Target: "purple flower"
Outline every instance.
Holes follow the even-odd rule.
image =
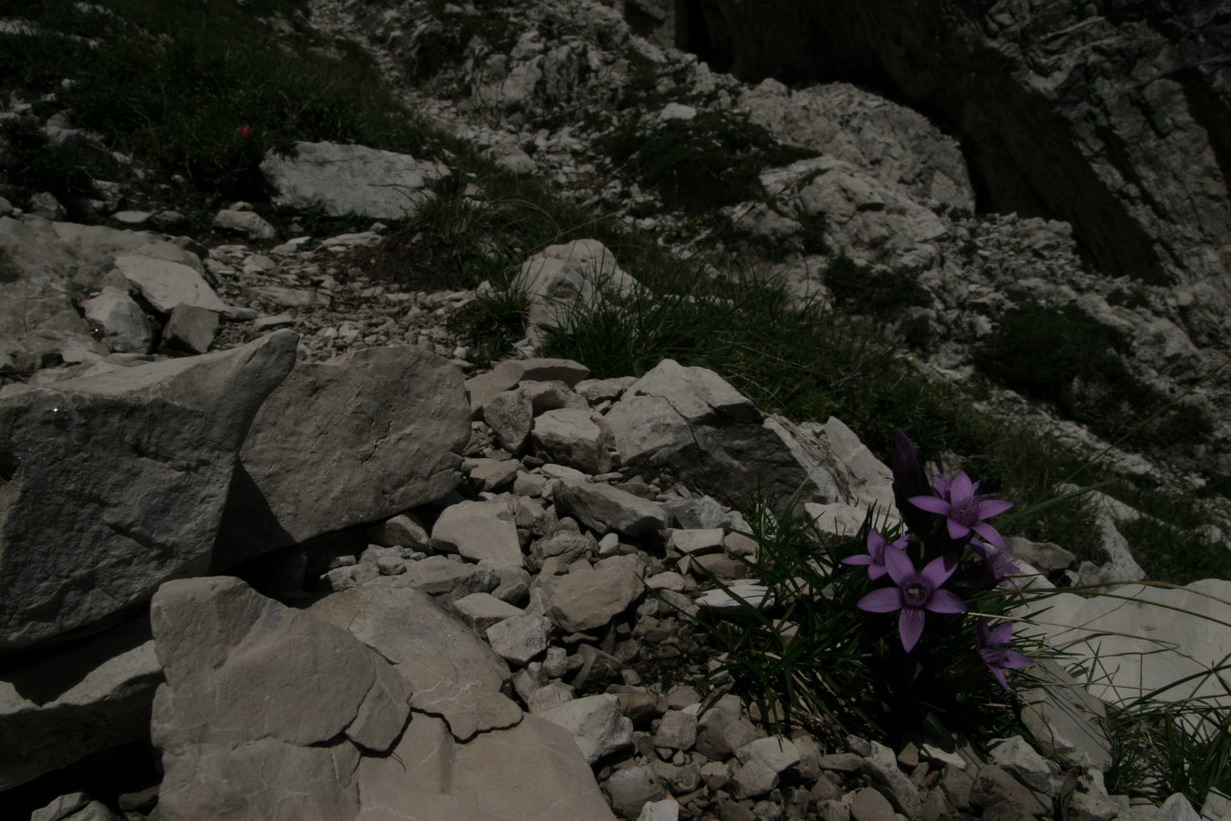
[[[1012,638],[1012,622],[1006,622],[989,631],[985,619],[979,619],[977,626],[977,652],[984,664],[1006,692],[1010,690],[1004,673],[1005,669],[1022,669],[1032,662],[1027,656],[1007,648]]]
[[[909,501],[918,508],[947,517],[948,535],[956,541],[969,537],[972,531],[1003,550],[1006,546],[1000,533],[985,520],[1004,512],[1013,506],[1012,502],[976,495],[979,483],[971,481],[967,474],[962,470],[950,481],[941,476],[936,477],[933,484],[938,496],[928,496],[924,495],[912,497]]]
[[[907,545],[907,537],[904,536],[891,543],[887,542],[884,536],[874,529],[870,529],[867,541],[868,553],[856,555],[843,559],[841,563],[848,565],[866,565],[869,580],[874,581],[886,575],[885,558],[886,548],[895,548],[903,551]]]
[[[938,613],[960,613],[966,610],[965,603],[953,592],[939,588],[957,568],[957,558],[951,555],[939,557],[928,563],[921,572],[917,571],[904,550],[886,550],[883,555],[886,570],[896,586],[883,588],[868,593],[856,604],[858,608],[869,612],[886,613],[901,609],[899,632],[904,650],[909,653],[915,646],[923,630],[926,610]]]
[[[976,537],[971,539],[969,545],[983,562],[987,574],[1001,586],[1009,586],[1014,583],[1008,577],[1022,572],[1020,566],[1014,561],[1012,553],[1007,549],[1003,549],[984,543]]]

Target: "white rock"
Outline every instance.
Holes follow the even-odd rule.
[[[122,276],[135,285],[154,309],[162,313],[170,313],[177,305],[186,304],[220,313],[227,312],[227,307],[208,284],[197,270],[182,263],[149,257],[128,254],[116,257],[115,266]]]
[[[212,223],[217,227],[243,234],[252,239],[261,240],[274,239],[277,235],[277,231],[272,225],[255,212],[224,209],[216,213]]]
[[[524,665],[547,649],[551,630],[551,621],[543,616],[518,614],[504,619],[487,628],[485,633],[494,651],[508,662],[517,665]]]
[[[596,695],[573,700],[538,715],[543,718],[567,730],[572,734],[588,763],[593,764],[601,757],[631,744],[633,728],[632,721],[620,714],[618,698],[613,695]]]
[[[99,295],[82,303],[86,318],[99,323],[105,332],[105,340],[111,351],[146,353],[150,351],[154,339],[152,326],[144,312],[125,290],[109,286],[103,288]]]
[[[261,163],[261,170],[278,193],[274,198],[275,204],[295,208],[308,208],[319,204],[330,216],[343,216],[352,213],[379,219],[401,219],[411,212],[420,200],[429,195],[426,187],[449,174],[448,168],[439,163],[418,161],[407,155],[355,145],[297,142],[294,157],[283,157],[271,151]]]

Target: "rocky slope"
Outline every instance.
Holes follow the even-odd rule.
[[[797,3],[779,13],[726,4],[681,4],[678,18],[630,2],[616,9],[584,0],[558,0],[529,8],[496,2],[433,13],[429,3],[386,8],[330,0],[313,5],[317,23],[363,41],[413,102],[511,168],[549,180],[565,195],[617,214],[697,255],[732,252],[788,278],[802,295],[819,295],[895,327],[910,349],[946,378],[980,385],[1021,313],[1040,306],[1047,333],[1036,345],[1057,350],[1061,340],[1106,336],[1038,378],[992,373],[993,381],[1037,401],[1025,414],[1039,414],[1079,448],[1096,451],[1132,427],[1143,406],[1160,407],[1213,373],[1131,448],[1148,451],[1149,463],[1125,454],[1115,466],[1139,475],[1164,474],[1187,491],[1231,474],[1228,358],[1227,207],[1217,123],[1226,68],[1217,52],[1225,22],[1213,8],[1170,17],[1134,7],[1070,22],[1063,11],[947,9],[918,25],[910,15]],[[640,27],[659,14],[659,43],[671,28],[707,62],[639,36],[619,12]],[[1111,367],[1089,370],[1080,361],[1115,339]],[[869,66],[900,85],[880,86],[892,99],[867,90]],[[802,46],[818,30],[842,48]],[[841,257],[856,261],[855,275],[830,272]],[[1006,395],[1002,410],[1022,414],[1023,404]],[[889,18],[907,34],[875,23]],[[739,80],[713,70],[736,67]],[[1128,77],[1147,77],[1128,91]]]

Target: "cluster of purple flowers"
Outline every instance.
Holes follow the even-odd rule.
[[[875,582],[887,576],[893,584],[867,592],[856,604],[859,609],[879,614],[899,611],[898,630],[904,652],[912,653],[925,628],[926,613],[959,614],[968,611],[964,600],[944,586],[958,569],[965,548],[969,547],[989,584],[1008,584],[1008,576],[1017,571],[1001,534],[986,521],[1012,508],[1013,503],[978,494],[979,484],[961,471],[950,480],[937,475],[929,487],[911,443],[902,432],[895,433],[891,461],[895,497],[900,515],[910,532],[892,542],[873,528],[867,536],[867,553],[845,558],[843,564],[867,567],[868,580]],[[976,654],[1002,687],[1009,689],[1004,670],[1022,668],[1031,663],[1027,657],[1008,648],[1013,627],[1008,621],[990,630],[984,618],[977,623]],[[919,570],[909,554],[912,545],[917,545],[927,563]]]

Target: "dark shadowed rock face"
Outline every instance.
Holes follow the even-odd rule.
[[[1225,276],[1231,265],[1231,209],[1226,178],[1231,165],[1231,10],[1219,0],[1105,0],[1081,4],[1031,0],[939,0],[910,4],[888,0],[768,0],[754,4],[727,0],[677,0],[676,43],[745,80],[775,77],[786,82],[845,80],[877,86],[927,112],[961,135],[984,208],[1068,220],[1094,263],[1106,273],[1162,282]]]

